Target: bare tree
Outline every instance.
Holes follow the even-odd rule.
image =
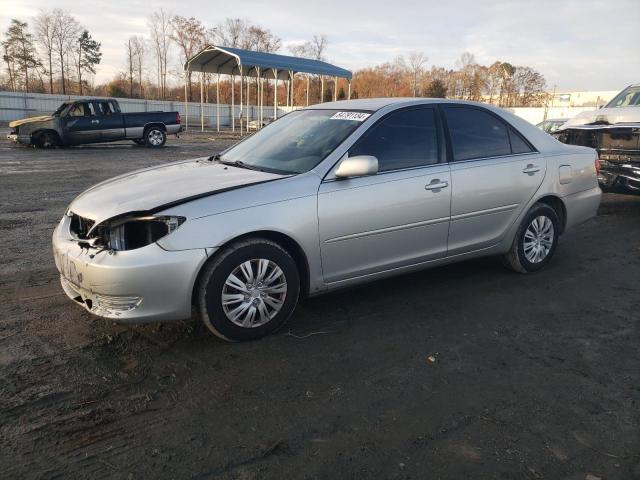
[[[238,18],[226,18],[222,23],[218,24],[215,28],[210,31],[214,42],[222,46],[237,48],[248,48],[247,36],[247,32],[249,28],[249,23],[247,20]]]
[[[53,61],[56,35],[55,32],[56,25],[54,16],[52,12],[43,9],[35,18],[35,27],[36,41],[41,48],[45,55],[46,61],[48,65],[48,69],[46,73],[49,78],[49,93],[53,93],[53,77],[54,73],[53,68]]]
[[[177,15],[171,19],[173,29],[171,34],[171,38],[179,48],[182,56],[183,64],[184,64],[201,49],[204,45],[206,37],[205,33],[205,29],[201,22],[193,17],[187,18]],[[185,72],[185,78],[188,88],[188,100],[190,101],[192,97],[192,73],[190,69]]]
[[[408,62],[409,66],[413,79],[413,97],[417,96],[418,92],[417,88],[418,78],[423,72],[424,65],[427,61],[427,57],[425,56],[423,52],[410,52],[408,58]]]
[[[69,54],[72,50],[74,44],[80,33],[80,27],[78,23],[72,16],[60,9],[55,9],[52,13],[54,20],[54,34],[53,51],[56,53],[61,75],[62,93],[66,95],[66,79],[65,74],[68,70],[69,58]]]
[[[134,48],[132,42],[133,37],[130,37],[125,44],[126,55],[127,63],[127,67],[129,82],[129,97],[133,99],[133,92],[134,70],[135,66],[134,55],[135,57]]]
[[[139,96],[144,99],[143,82],[143,72],[145,57],[146,50],[146,46],[145,42],[143,38],[138,36],[131,37],[131,42],[133,50],[133,57],[134,63],[139,85]]]
[[[170,42],[170,38],[172,30],[171,21],[172,15],[161,8],[159,11],[152,13],[148,20],[148,24],[156,61],[157,76],[158,80],[159,94],[160,98],[165,100],[167,91],[167,69],[169,58]]]

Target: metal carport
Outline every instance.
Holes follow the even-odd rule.
[[[247,84],[247,100],[244,104],[248,114],[249,82],[245,82],[245,77],[258,78],[257,106],[259,110],[258,125],[263,126],[263,92],[265,79],[274,81],[274,119],[277,118],[277,89],[278,81],[287,82],[287,107],[293,107],[294,99],[293,83],[295,74],[300,73],[319,75],[321,80],[321,100],[324,93],[324,76],[333,77],[335,83],[333,100],[337,99],[337,86],[338,78],[345,78],[348,82],[348,98],[350,98],[352,72],[323,61],[270,53],[260,52],[236,48],[209,45],[188,60],[184,66],[185,73],[200,72],[200,97],[201,129],[204,130],[204,121],[203,108],[204,102],[203,73],[216,74],[216,127],[220,131],[219,98],[220,75],[231,75],[232,112],[231,119],[231,128],[235,133],[235,95],[236,75],[240,77],[240,134],[243,129],[243,118],[247,119],[245,123],[247,133],[249,129],[249,122],[243,111],[243,98],[244,83]],[[309,78],[307,75],[306,94],[306,104],[309,105]],[[185,112],[187,112],[187,84],[185,80]],[[185,115],[185,129],[188,129],[188,115]]]

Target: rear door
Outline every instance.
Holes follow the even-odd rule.
[[[102,127],[102,139],[105,141],[111,141],[125,138],[125,134],[123,114],[119,112],[113,101],[107,100],[102,100],[94,102],[101,116],[100,119]]]
[[[91,102],[76,102],[70,108],[65,118],[65,135],[67,143],[74,144],[79,144],[97,142],[101,141],[100,121]]]
[[[448,244],[448,256],[489,247],[500,241],[538,189],[546,173],[546,160],[516,130],[492,112],[481,107],[449,104],[442,106],[451,146],[451,173],[452,187],[451,220]]]
[[[434,107],[419,107],[394,111],[372,126],[349,151],[348,156],[373,155],[379,160],[379,172],[374,175],[344,179],[325,179],[320,187],[318,197],[318,216],[324,281],[331,283],[402,267],[443,257],[446,253],[450,206],[450,178],[448,165],[442,163],[442,130]]]

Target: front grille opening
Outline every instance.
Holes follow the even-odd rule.
[[[88,239],[87,235],[89,231],[93,226],[95,222],[89,219],[87,219],[76,214],[72,214],[70,225],[70,230],[77,238],[84,239]]]

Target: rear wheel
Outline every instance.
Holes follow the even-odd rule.
[[[143,138],[144,141],[147,146],[154,148],[160,147],[164,145],[166,141],[166,132],[160,127],[154,127],[149,127],[145,130]]]
[[[36,147],[41,148],[54,148],[60,145],[58,135],[54,132],[46,131],[40,133],[36,135],[34,143]]]
[[[541,269],[547,264],[553,255],[557,246],[559,231],[559,221],[558,216],[554,209],[548,205],[541,203],[537,203],[530,210],[519,227],[510,250],[504,257],[504,262],[507,267],[519,273],[530,273]]]
[[[299,274],[295,261],[285,249],[270,240],[257,238],[243,241],[233,244],[226,248],[210,263],[206,266],[201,276],[198,289],[198,305],[203,321],[212,332],[225,340],[238,341],[258,339],[276,330],[283,325],[293,312],[298,300],[300,288]]]

